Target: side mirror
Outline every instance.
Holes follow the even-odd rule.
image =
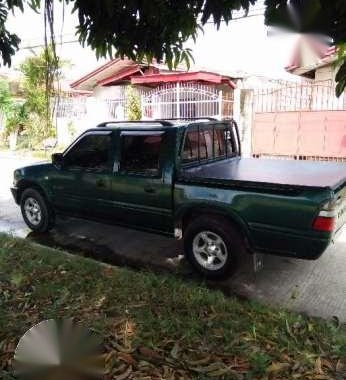
[[[62,168],[63,164],[63,154],[61,153],[56,153],[52,155],[52,164],[58,168],[58,169]]]

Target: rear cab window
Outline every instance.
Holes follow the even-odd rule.
[[[164,131],[123,131],[121,134],[121,148],[120,171],[124,174],[128,174],[150,176],[159,176],[161,172],[161,168],[160,161],[164,135]]]
[[[188,127],[185,136],[181,152],[182,163],[185,165],[233,157],[239,155],[239,147],[237,137],[232,127],[222,123],[218,124],[208,125],[200,125]]]

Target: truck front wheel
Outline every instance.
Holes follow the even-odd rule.
[[[214,280],[223,279],[229,276],[235,272],[239,255],[246,253],[245,245],[242,236],[237,229],[232,226],[227,220],[221,217],[211,216],[201,216],[193,220],[188,225],[184,234],[184,244],[185,254],[188,260],[195,269],[206,278]]]
[[[25,222],[31,230],[39,232],[47,232],[53,227],[54,223],[54,215],[53,211],[45,199],[37,189],[29,188],[24,190],[21,197],[21,211]]]

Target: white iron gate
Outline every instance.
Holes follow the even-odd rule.
[[[218,88],[215,86],[211,86],[193,82],[184,83],[180,82],[178,83],[161,85],[154,89],[142,94],[141,98],[142,112],[142,118],[147,119],[188,118],[194,118],[211,117],[220,118],[232,117],[233,111],[233,90],[229,88]]]

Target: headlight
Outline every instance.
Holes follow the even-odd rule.
[[[16,187],[18,183],[21,176],[20,170],[15,170],[14,173],[13,186]]]

